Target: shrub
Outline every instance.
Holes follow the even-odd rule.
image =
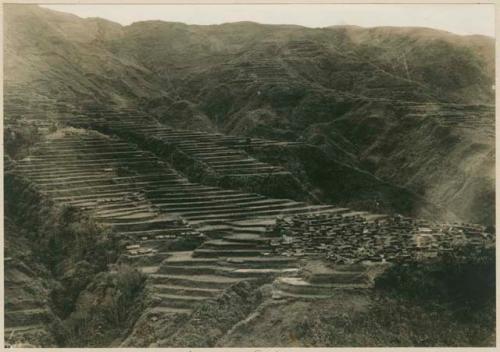
[[[376,287],[390,293],[409,298],[421,300],[435,300],[447,302],[453,302],[457,307],[466,305],[474,309],[479,308],[494,301],[495,297],[495,255],[494,248],[475,248],[471,246],[464,246],[442,256],[433,263],[412,263],[407,265],[395,266],[388,270],[376,280]]]
[[[104,316],[107,321],[116,326],[121,326],[128,320],[128,316],[130,309],[134,301],[138,296],[144,286],[145,279],[145,275],[129,266],[125,265],[120,265],[116,273],[112,274],[114,276],[112,288],[113,292],[111,304],[104,308]]]
[[[465,246],[443,256],[431,264],[415,263],[404,266],[396,266],[384,273],[376,282],[376,287],[381,295],[394,300],[397,305],[418,307],[422,316],[434,316],[442,321],[448,321],[450,326],[454,326],[453,330],[461,330],[462,337],[457,336],[455,341],[444,333],[442,339],[446,337],[455,344],[483,345],[491,343],[491,335],[495,330],[496,312],[495,300],[496,296],[495,279],[495,248],[485,248],[481,249]],[[429,327],[416,317],[413,323]],[[431,340],[439,341],[435,335]]]
[[[62,345],[74,347],[93,346],[108,346],[110,342],[122,336],[129,326],[133,323],[142,309],[135,309],[140,306],[140,301],[145,281],[145,275],[130,266],[122,265],[116,271],[99,274],[87,287],[78,300],[78,307],[65,322],[66,329],[63,333]]]

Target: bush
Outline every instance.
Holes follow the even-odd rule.
[[[440,341],[455,345],[488,345],[492,343],[492,335],[495,331],[496,314],[495,261],[495,248],[486,248],[482,249],[464,246],[447,255],[443,256],[431,264],[415,263],[403,266],[395,266],[382,275],[376,282],[376,287],[383,298],[394,301],[397,306],[409,306],[419,311],[419,315],[414,318],[410,323],[429,334],[433,330],[431,322],[426,323],[421,320],[432,320],[444,326],[448,325],[451,332],[447,333],[443,332],[443,336],[434,335],[427,340],[426,345],[433,341]]]
[[[133,304],[134,300],[138,297],[143,288],[146,277],[140,272],[138,270],[126,265],[121,265],[116,273],[112,274],[112,283],[111,287],[113,291],[112,300],[110,305],[104,308],[104,317],[109,323],[115,326],[121,326],[128,320],[130,308]]]
[[[376,280],[376,287],[391,294],[418,300],[433,300],[452,303],[457,308],[469,308],[473,310],[483,308],[494,303],[495,297],[495,248],[475,248],[471,246],[463,246],[448,254],[442,256],[433,263],[413,263],[406,265],[392,267]]]
[[[65,322],[66,329],[63,334],[61,344],[70,347],[81,347],[86,346],[90,347],[107,346],[114,340],[121,337],[142,311],[139,307],[146,276],[130,266],[122,265],[115,271],[98,274],[82,293],[77,302],[78,307]]]

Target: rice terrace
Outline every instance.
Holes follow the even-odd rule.
[[[4,334],[6,347],[392,347],[495,346],[495,38],[480,34],[464,34],[424,27],[335,25],[311,27],[294,24],[264,24],[252,19],[216,24],[189,24],[152,18],[125,25],[100,17],[83,17],[37,5],[4,4]]]

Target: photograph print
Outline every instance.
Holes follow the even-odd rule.
[[[477,4],[119,4],[3,4],[4,347],[44,348],[144,347],[148,348],[297,347],[492,347],[496,346],[495,214],[495,4]]]

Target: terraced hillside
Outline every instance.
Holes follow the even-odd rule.
[[[307,148],[290,145],[254,148],[260,161],[276,165],[278,161],[300,181],[307,192],[320,201],[378,210],[414,216],[435,217],[442,221],[461,221],[494,225],[494,89],[494,43],[492,38],[481,36],[462,36],[426,28],[364,28],[345,26],[311,29],[298,26],[269,26],[247,22],[210,26],[188,26],[183,24],[148,21],[125,26],[99,19],[84,19],[29,5],[6,6],[6,92],[23,86],[27,92],[74,105],[139,109],[173,128],[228,134],[244,138],[264,139],[290,143],[306,142]],[[336,171],[344,176],[343,188],[337,187],[335,182],[326,182],[322,170],[313,170],[305,153],[312,153],[330,174]],[[43,28],[35,36],[31,28]],[[363,200],[353,199],[354,192]],[[218,170],[228,166],[220,163]]]
[[[120,241],[123,252],[121,261],[133,264],[151,276],[154,298],[150,310],[156,314],[188,314],[196,304],[221,292],[223,288],[242,280],[265,278],[269,279],[280,274],[297,272],[296,259],[272,255],[271,238],[266,236],[266,227],[274,223],[276,217],[300,214],[344,214],[352,216],[348,209],[327,205],[313,205],[288,199],[269,198],[258,194],[192,183],[169,165],[150,152],[143,150],[116,136],[111,137],[92,130],[71,127],[57,128],[50,133],[51,124],[93,125],[102,130],[109,129],[118,133],[132,130],[146,135],[150,131],[155,138],[167,145],[171,144],[193,158],[227,177],[271,177],[287,173],[280,169],[257,161],[241,152],[215,144],[227,145],[238,144],[238,138],[183,131],[137,124],[132,113],[130,120],[112,118],[103,125],[98,123],[100,119],[81,119],[76,110],[73,114],[61,113],[52,120],[26,120],[39,129],[39,141],[30,146],[29,156],[10,162],[9,174],[28,179],[40,194],[64,206],[76,207],[88,213],[99,224],[109,227]],[[175,238],[195,243],[194,251],[170,251],[169,245]],[[22,107],[7,104],[8,117],[22,115]],[[227,159],[236,161],[223,168],[217,161]],[[6,123],[17,125],[20,120],[7,118]],[[260,144],[274,142],[259,140],[242,142]]]
[[[255,178],[279,183],[286,177],[300,185],[289,172],[251,157],[238,147],[241,143],[249,147],[280,145],[284,142],[248,139],[171,128],[129,111],[114,113],[104,110],[82,112],[86,107],[59,109],[56,105],[51,119],[36,119],[36,110],[27,115],[33,118],[24,122],[38,129],[36,137],[27,152],[27,156],[7,160],[8,177],[24,180],[34,187],[36,193],[56,204],[85,213],[100,227],[108,228],[117,244],[118,264],[129,265],[146,275],[144,302],[135,327],[123,342],[124,346],[147,345],[154,343],[167,346],[187,343],[172,337],[183,333],[182,322],[186,330],[205,305],[218,300],[243,282],[253,282],[257,287],[273,283],[270,298],[282,303],[291,300],[329,299],[337,290],[360,290],[372,288],[374,277],[384,269],[384,256],[356,256],[346,264],[335,264],[333,268],[314,265],[311,275],[308,262],[313,258],[330,258],[332,252],[320,250],[336,230],[307,251],[307,245],[293,246],[293,252],[285,250],[290,242],[281,233],[272,230],[278,218],[327,216],[322,228],[343,228],[361,240],[361,244],[339,246],[333,253],[338,256],[344,249],[361,247],[373,224],[381,224],[381,236],[385,237],[390,225],[385,216],[331,205],[314,205],[307,201],[271,197],[243,190]],[[7,321],[7,331],[24,331],[16,338],[36,344],[45,344],[35,332],[40,329],[38,311],[22,311],[26,319]],[[7,131],[21,121],[12,116],[23,116],[22,107],[15,105],[15,98],[13,105],[7,104]],[[471,236],[480,247],[486,245],[481,239],[485,229],[478,228]],[[144,337],[144,321],[154,322],[153,332]],[[235,321],[233,329],[239,329],[254,318],[244,322]],[[408,233],[403,243],[410,240],[417,234],[403,227]],[[14,307],[7,306],[7,315],[19,314]],[[158,333],[165,340],[160,342],[153,340]],[[203,183],[193,182],[189,178],[199,178]],[[179,166],[188,178],[172,166]],[[244,184],[233,180],[244,179]]]
[[[148,309],[157,314],[187,314],[200,302],[221,292],[224,288],[239,281],[260,278],[270,278],[276,275],[297,271],[297,265],[292,258],[271,256],[270,238],[265,235],[266,225],[272,224],[277,215],[334,213],[349,214],[347,209],[330,206],[315,206],[286,199],[273,199],[256,194],[205,186],[190,182],[152,154],[136,148],[118,138],[111,138],[96,132],[78,129],[66,128],[48,135],[32,148],[37,151],[16,162],[10,171],[18,177],[24,177],[34,184],[38,192],[60,204],[76,207],[88,212],[95,221],[110,228],[122,244],[124,252],[121,260],[135,265],[151,277],[155,303]],[[200,237],[206,240],[192,251],[171,252],[167,246],[172,239],[179,239],[199,241]]]
[[[494,161],[490,48],[489,38],[467,38],[431,30],[362,29],[347,27],[317,29],[240,23],[206,27],[156,22],[138,23],[125,27],[99,19],[86,20],[28,5],[6,6],[4,123],[6,218],[5,304],[6,344],[51,347],[167,347],[270,346],[345,345],[344,340],[328,329],[346,325],[340,317],[355,317],[360,312],[373,323],[372,309],[389,305],[375,285],[387,272],[454,259],[464,246],[481,261],[483,252],[494,247],[493,225]],[[355,345],[423,345],[443,339],[419,337],[418,327],[400,321],[396,328],[409,333],[400,339],[393,338],[385,320],[363,336],[344,330]],[[445,308],[439,329],[461,332],[455,344],[491,345],[491,323],[460,322]],[[321,308],[338,313],[325,328],[304,311],[318,312]],[[449,52],[454,53],[463,75],[443,71]],[[410,313],[423,302],[407,302]],[[406,52],[405,66],[400,63],[399,51]],[[426,335],[437,328],[424,327]],[[420,67],[427,57],[429,67]],[[445,82],[453,77],[453,88]]]

